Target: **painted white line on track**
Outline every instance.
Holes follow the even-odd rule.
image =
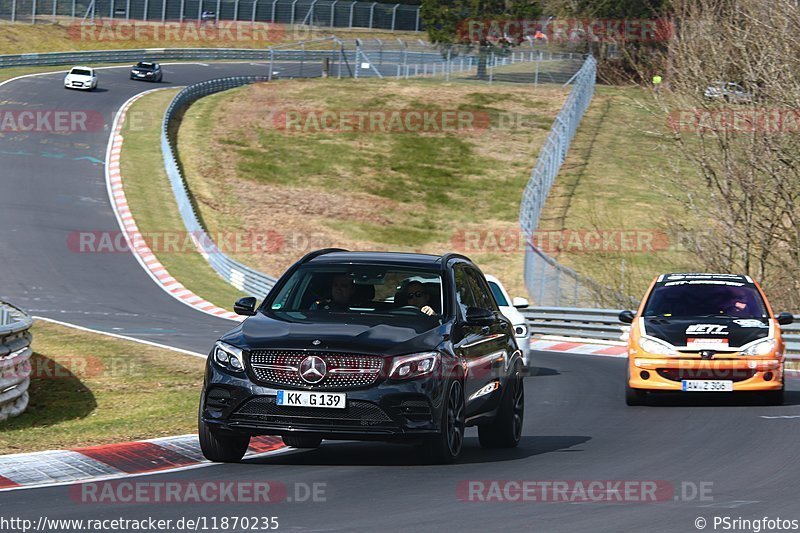
[[[134,342],[168,350],[205,359],[207,358],[207,354],[203,354],[182,349],[155,342],[109,332],[89,328],[70,323],[57,320],[45,317],[33,315],[32,319],[39,320],[87,332],[94,333],[120,339]]]

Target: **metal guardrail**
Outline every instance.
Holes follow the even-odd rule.
[[[31,364],[30,359],[32,352],[30,347],[32,338],[29,330],[32,325],[32,318],[23,311],[4,302],[0,302],[0,422],[19,415],[25,411],[29,400],[28,390],[30,383]]]
[[[237,288],[251,295],[263,298],[275,283],[275,279],[248,267],[224,254],[217,246],[202,226],[198,217],[178,162],[176,136],[178,127],[174,127],[176,116],[201,97],[252,83],[267,81],[267,77],[231,77],[208,81],[188,86],[178,93],[171,103],[164,116],[162,127],[161,144],[165,167],[181,216],[188,231],[203,256],[217,273]]]
[[[625,341],[629,326],[617,320],[620,310],[558,307],[533,307],[520,311],[527,319],[533,335],[549,335],[611,341]],[[780,327],[787,346],[786,353],[800,358],[800,315],[796,315],[794,324]]]
[[[110,64],[123,63],[135,63],[142,60],[159,62],[168,60],[183,61],[240,61],[321,61],[325,59],[338,58],[342,55],[351,62],[357,59],[359,53],[355,50],[320,50],[244,49],[198,48],[159,48],[157,49],[141,49],[44,53],[0,55],[0,68],[27,66],[50,66],[106,63]],[[370,54],[376,63],[406,63],[421,64],[442,62],[442,55],[434,52],[381,51]]]

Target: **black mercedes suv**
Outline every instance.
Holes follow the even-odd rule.
[[[477,425],[482,447],[515,447],[520,440],[524,415],[524,395],[522,361],[511,323],[501,314],[483,274],[468,258],[457,254],[432,255],[326,249],[310,253],[291,267],[279,280],[257,309],[255,298],[242,298],[233,309],[248,318],[217,341],[208,358],[199,411],[199,433],[202,452],[210,461],[233,462],[241,460],[253,435],[281,435],[286,445],[301,448],[316,448],[325,439],[402,441],[420,445],[430,461],[454,462],[461,451],[465,426]]]

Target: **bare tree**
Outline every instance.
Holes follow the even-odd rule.
[[[667,89],[655,94],[659,111],[669,122],[671,137],[683,159],[672,176],[682,193],[679,197],[684,211],[673,218],[674,229],[686,236],[685,243],[701,270],[744,272],[766,284],[774,301],[780,305],[800,310],[800,178],[800,11],[793,0],[674,0],[676,30],[667,48]],[[723,84],[736,82],[742,89]],[[706,87],[718,88],[706,94]]]

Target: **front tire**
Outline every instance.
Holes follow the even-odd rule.
[[[763,397],[766,405],[773,406],[780,406],[784,404],[784,387],[779,390],[771,391],[764,392]]]
[[[465,402],[462,382],[454,380],[450,385],[443,406],[440,426],[441,430],[439,434],[431,438],[424,443],[424,452],[433,463],[446,464],[454,463],[460,454],[463,445],[465,425]]]
[[[626,405],[631,406],[640,406],[646,404],[647,396],[647,392],[643,390],[639,389],[632,388],[626,381],[625,392],[625,399]]]
[[[479,442],[483,448],[514,448],[520,443],[524,418],[524,381],[521,369],[517,367],[504,392],[499,410],[493,423],[478,425]]]
[[[205,458],[213,462],[220,462],[235,463],[240,461],[248,449],[250,437],[246,435],[230,434],[223,434],[215,431],[204,422],[200,416],[198,418],[198,427],[199,439],[201,450]]]

